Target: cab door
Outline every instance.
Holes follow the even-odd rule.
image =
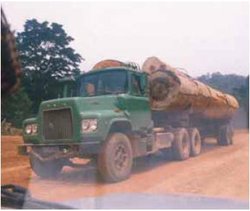
[[[132,72],[130,75],[129,85],[130,89],[130,96],[127,103],[128,107],[129,117],[131,121],[133,129],[133,130],[140,131],[144,131],[148,129],[150,127],[151,123],[151,113],[148,94],[146,90],[148,88],[146,87],[142,87],[142,83],[143,77],[144,75],[144,81],[147,77],[142,73]],[[147,81],[143,83],[147,84]]]

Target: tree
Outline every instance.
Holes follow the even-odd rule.
[[[41,102],[42,101],[58,97],[59,87],[59,79],[68,76],[74,76],[80,73],[79,65],[82,59],[80,55],[76,53],[74,49],[69,46],[73,39],[72,37],[68,36],[64,30],[62,25],[55,23],[50,24],[46,21],[41,23],[35,19],[27,20],[24,26],[24,31],[17,34],[17,46],[20,53],[20,58],[24,75],[22,81],[24,87],[33,103],[33,112],[36,113]]]
[[[25,89],[19,89],[15,94],[9,95],[4,98],[1,103],[1,119],[11,123],[16,127],[20,129],[22,125],[22,121],[26,118],[30,117],[30,112],[32,104],[28,96],[24,90]]]

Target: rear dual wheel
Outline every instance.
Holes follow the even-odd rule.
[[[232,124],[226,124],[228,125],[224,125],[220,127],[218,135],[217,140],[218,145],[225,146],[232,145],[233,143],[233,129],[231,125]]]
[[[189,158],[190,154],[190,140],[189,135],[186,129],[184,128],[179,128],[174,132],[175,138],[175,139],[173,143],[173,154],[175,159],[180,160],[185,160]]]
[[[179,128],[174,132],[175,136],[175,139],[173,145],[173,152],[175,159],[180,160],[185,160],[189,158],[191,156],[197,156],[200,154],[201,150],[201,138],[199,132],[197,128],[191,128],[187,130],[188,129],[183,128]]]
[[[188,130],[190,138],[191,151],[190,154],[192,156],[198,156],[201,152],[201,147],[202,143],[200,134],[198,129],[196,128],[192,128],[188,129]]]

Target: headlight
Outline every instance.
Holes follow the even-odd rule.
[[[96,130],[97,128],[97,119],[84,119],[83,121],[82,119],[81,126],[82,132],[91,132]]]
[[[32,134],[36,134],[37,132],[37,124],[32,124]]]
[[[28,124],[30,125],[26,125],[25,130],[26,134],[31,135],[32,134],[36,134],[37,132],[37,124]]]
[[[31,134],[32,132],[32,125],[27,125],[25,128],[26,135],[27,134]]]

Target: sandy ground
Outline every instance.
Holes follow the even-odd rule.
[[[24,156],[17,155],[17,145],[22,143],[22,138],[19,136],[2,136],[2,146],[2,184],[12,183],[21,185],[29,188],[33,196],[43,200],[56,201],[78,199],[78,198],[98,196],[113,193],[131,193],[129,192],[161,194],[173,193],[196,194],[215,197],[237,199],[246,201],[249,197],[248,188],[249,181],[248,166],[249,158],[248,131],[240,130],[236,132],[234,139],[235,145],[227,147],[217,146],[215,139],[207,139],[200,156],[183,161],[166,161],[161,154],[141,159],[136,160],[131,177],[127,180],[119,183],[111,184],[106,184],[98,178],[96,167],[89,165],[83,168],[75,169],[68,167],[64,167],[62,174],[55,180],[45,180],[38,177],[30,170],[28,159]]]

